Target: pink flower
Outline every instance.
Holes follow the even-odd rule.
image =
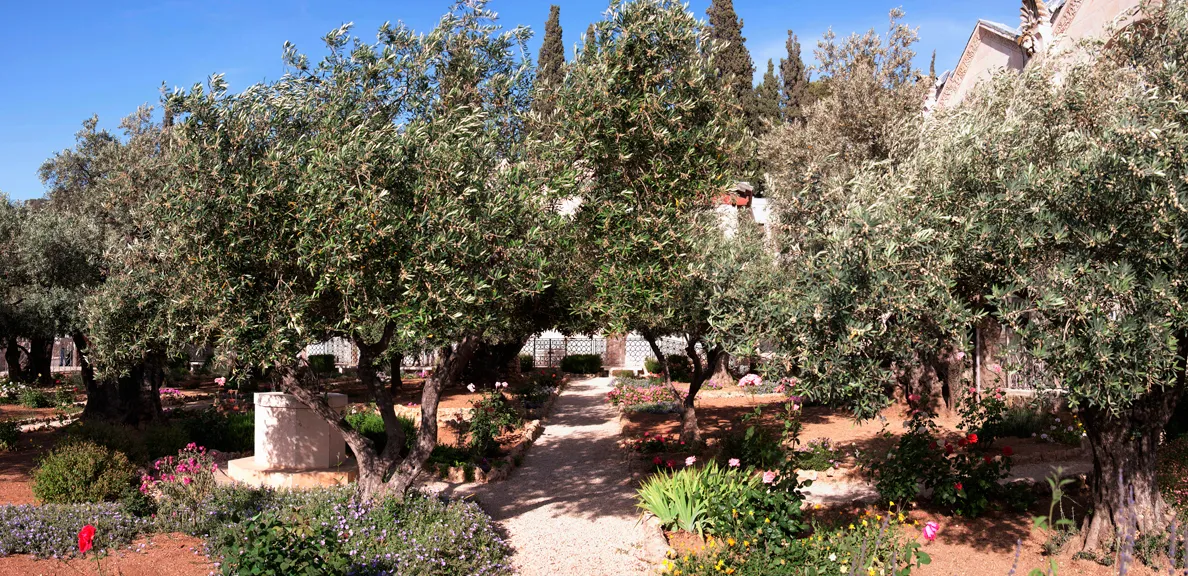
[[[686,466],[692,466],[696,461],[697,460],[695,456],[690,456],[686,458],[685,463]]]
[[[919,402],[920,398],[921,398],[919,394],[911,394],[907,397],[909,401],[915,403],[915,402]]]
[[[939,531],[939,525],[935,522],[927,522],[923,529],[923,534],[926,540],[930,541],[928,542],[934,541]]]
[[[994,364],[993,364],[989,367],[992,372],[997,373],[1001,373],[1002,369],[1000,365],[996,363]]]
[[[728,460],[728,464],[731,468],[732,467],[736,468],[740,466],[740,460],[737,458],[732,458]]]
[[[739,380],[738,385],[740,387],[747,387],[758,386],[762,384],[762,377],[757,374],[748,374]]]
[[[671,459],[670,459],[666,461],[666,463],[667,467],[672,468],[675,466],[675,461]]]
[[[764,484],[771,484],[776,480],[777,473],[773,471],[765,471],[762,476],[762,480]]]
[[[966,355],[964,351],[959,351],[956,353],[956,357],[959,361],[960,360],[964,359],[965,355]]]
[[[219,377],[214,380],[214,382],[220,387],[225,385],[226,383],[226,378],[224,377]]]
[[[188,485],[192,483],[192,479],[191,478],[187,476],[182,479],[182,483],[185,485]]]
[[[659,466],[663,463],[663,459],[659,456],[655,456],[653,460],[653,464],[657,466]]]

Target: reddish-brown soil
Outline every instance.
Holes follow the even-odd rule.
[[[201,540],[181,534],[163,534],[135,541],[130,549],[112,551],[101,559],[102,575],[119,574],[123,576],[205,576],[217,572],[217,566],[202,553],[203,545]],[[93,556],[82,559],[73,559],[68,561],[47,559],[40,560],[27,555],[0,557],[0,576],[30,576],[34,575],[61,576],[95,575],[100,574]]]
[[[20,405],[10,404],[0,404],[0,420],[22,420],[30,418],[51,418],[57,416],[64,416],[69,413],[57,407],[49,408],[28,408]]]
[[[60,433],[52,429],[22,433],[19,438],[17,449],[9,452],[0,452],[0,505],[9,504],[29,504],[35,501],[31,486],[31,473],[41,456],[55,444]]]

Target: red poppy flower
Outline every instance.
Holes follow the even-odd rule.
[[[961,482],[957,482],[955,485],[956,490],[960,491],[963,489],[963,485]]]
[[[1013,455],[1013,449],[1009,446],[1004,446],[1003,451],[1003,455],[1008,457]]]
[[[93,540],[96,530],[94,526],[88,524],[81,529],[78,535],[78,544],[80,553],[84,554],[93,548]]]
[[[970,444],[976,444],[978,441],[978,437],[976,433],[972,433],[968,435],[968,440]]]

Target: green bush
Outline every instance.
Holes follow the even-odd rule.
[[[387,435],[382,416],[373,409],[368,409],[363,411],[346,415],[346,420],[351,427],[373,441],[376,451],[381,451],[386,447]],[[417,431],[415,423],[410,419],[398,416],[397,419],[404,430],[405,436],[405,446],[401,454],[407,454],[411,449],[415,441]]]
[[[560,369],[564,372],[578,374],[596,374],[602,372],[602,359],[600,355],[596,354],[581,354],[565,356],[561,361]]]
[[[15,450],[19,439],[20,429],[15,421],[5,420],[0,420],[0,452]]]
[[[351,487],[331,489],[294,492],[267,492],[263,498],[244,506],[249,511],[237,513],[243,520],[226,521],[214,526],[209,542],[224,574],[428,574],[452,576],[475,574],[510,575],[507,558],[511,552],[499,537],[489,517],[474,503],[459,501],[446,502],[413,490],[401,500],[394,496],[361,503]],[[223,516],[227,510],[217,510],[212,516]]]
[[[60,503],[64,504],[118,500],[137,477],[137,470],[123,453],[116,452],[92,442],[67,442],[47,454],[33,473],[33,493],[42,503]]]
[[[150,459],[144,439],[137,429],[125,425],[102,420],[81,420],[65,428],[66,442],[90,442],[127,456],[131,461],[139,463],[147,463]]]
[[[498,444],[495,439],[502,433],[516,427],[521,423],[522,419],[515,409],[500,392],[492,391],[487,393],[479,400],[473,403],[469,425],[468,438],[468,447],[475,455],[484,456],[494,455],[498,449]]]
[[[520,354],[518,357],[521,372],[524,373],[532,371],[535,367],[534,358],[532,355],[526,354]]]
[[[18,400],[21,405],[28,408],[50,408],[55,406],[55,402],[51,397],[41,390],[30,387],[25,387],[20,390]]]
[[[185,431],[185,435],[188,440],[208,449],[235,453],[251,451],[254,447],[254,412],[222,412],[212,409],[202,411],[188,412],[173,416]]]
[[[186,428],[177,422],[150,424],[141,434],[144,443],[147,459],[153,459],[176,454],[186,446],[191,440]]]
[[[691,361],[687,356],[679,354],[666,355],[671,377],[674,381],[688,381],[692,370],[692,365]],[[652,374],[662,374],[662,368],[658,360],[648,357],[645,361],[645,369]]]
[[[627,369],[619,369],[610,371],[610,376],[614,378],[635,378],[635,371]]]
[[[316,374],[320,376],[327,376],[338,373],[335,368],[336,360],[336,356],[332,354],[317,354],[308,356],[308,361],[310,369]]]

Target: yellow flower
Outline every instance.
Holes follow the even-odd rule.
[[[849,526],[850,531],[851,530],[855,530],[855,526],[852,522]]]
[[[882,518],[881,515],[876,515],[876,520],[881,521]]]
[[[892,506],[896,506],[895,505],[894,501],[889,501],[889,506],[894,507]]]
[[[728,546],[734,546],[736,542],[732,537],[728,537],[727,542]]]
[[[871,576],[875,576],[875,569],[872,567],[868,569],[868,575]]]
[[[733,574],[734,572],[734,568],[730,567],[732,568],[727,568],[725,572],[727,573],[725,574]]]
[[[750,542],[746,540],[744,540],[743,543],[744,547],[748,547],[750,546]]]
[[[769,517],[767,518],[765,518],[765,523],[769,523],[771,522]]]
[[[861,525],[864,527],[866,527],[868,524],[866,520],[862,520]]]
[[[898,515],[898,522],[903,523],[905,520],[904,514],[900,513]]]

